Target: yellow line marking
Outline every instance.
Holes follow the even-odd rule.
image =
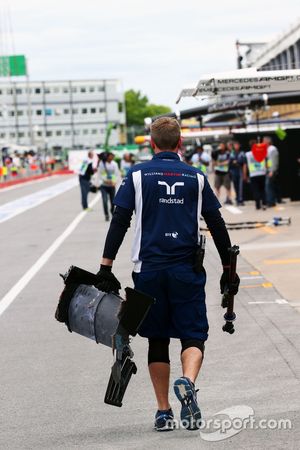
[[[291,259],[268,260],[264,260],[264,264],[269,265],[278,265],[295,264],[299,264],[300,262],[300,258],[293,258]]]
[[[268,282],[264,282],[266,283],[252,285],[248,285],[240,286],[240,288],[247,289],[251,288],[255,288],[260,287],[269,288],[273,286],[272,283]]]
[[[273,235],[278,233],[278,231],[273,228],[269,226],[266,226],[262,227],[259,229],[269,234],[273,234]]]
[[[251,271],[249,272],[239,272],[240,275],[255,275],[253,276],[257,275],[260,275],[260,272],[258,271]]]
[[[269,288],[273,286],[273,284],[269,282],[264,282],[266,283],[262,283],[262,286],[265,288]]]

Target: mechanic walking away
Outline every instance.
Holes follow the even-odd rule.
[[[108,198],[110,202],[110,211],[112,215],[114,208],[113,202],[115,195],[116,185],[120,177],[120,173],[118,165],[114,160],[114,154],[110,152],[106,152],[102,154],[102,158],[99,164],[98,171],[100,182],[100,189],[102,196],[103,208],[106,221],[109,221],[109,217]]]
[[[93,168],[93,162],[94,154],[92,151],[88,152],[88,158],[83,161],[80,168],[79,173],[79,181],[81,192],[81,202],[83,210],[88,209],[88,194],[90,190],[90,180],[96,169]]]
[[[229,168],[230,152],[226,149],[226,145],[223,141],[219,145],[218,150],[212,153],[213,164],[213,168],[215,173],[215,184],[214,184],[217,196],[220,197],[220,190],[223,185],[226,190],[226,197],[225,204],[232,205],[231,194],[231,181],[230,177]]]
[[[106,239],[101,267],[98,273],[97,287],[105,291],[118,291],[121,285],[111,271],[113,262],[127,230],[134,210],[136,215],[135,236],[133,242],[132,257],[134,264],[133,278],[136,289],[148,294],[156,299],[138,333],[149,340],[148,360],[149,370],[157,401],[158,409],[155,416],[155,429],[161,431],[172,430],[174,417],[169,401],[169,383],[170,371],[169,348],[170,338],[180,339],[182,348],[181,354],[182,374],[174,383],[174,391],[181,404],[181,424],[188,429],[197,429],[201,424],[201,414],[196,395],[195,382],[202,364],[204,351],[204,344],[208,336],[208,325],[206,312],[205,295],[206,274],[202,263],[204,255],[201,248],[200,219],[202,215],[208,225],[221,259],[223,267],[223,272],[220,282],[222,293],[226,283],[231,293],[237,293],[239,280],[237,275],[234,283],[229,283],[229,250],[231,243],[223,220],[219,211],[220,205],[203,173],[199,170],[180,161],[178,150],[181,145],[180,126],[174,118],[163,117],[156,120],[151,126],[151,142],[155,155],[151,161],[134,166],[124,180],[114,200],[116,207]]]
[[[233,148],[230,154],[230,159],[229,163],[230,173],[236,195],[236,203],[239,207],[244,205],[243,198],[243,167],[246,163],[246,159],[245,154],[241,149],[241,144],[237,141],[233,141]]]
[[[267,146],[267,163],[266,186],[265,185],[266,193],[266,199],[268,207],[276,206],[276,203],[282,203],[280,188],[279,183],[279,153],[277,148],[272,143],[272,138],[267,136],[262,140]]]

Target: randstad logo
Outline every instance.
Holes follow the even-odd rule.
[[[166,190],[166,194],[170,196],[175,196],[176,192],[176,187],[184,186],[184,182],[176,182],[172,185],[169,185],[167,182],[163,181],[158,181],[158,185],[163,186],[165,186]],[[170,198],[159,198],[159,203],[170,204],[184,204],[184,198],[174,198],[168,197]]]

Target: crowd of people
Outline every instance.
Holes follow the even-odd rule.
[[[0,176],[1,180],[5,181],[19,177],[29,176],[38,173],[42,173],[48,171],[54,170],[55,163],[55,159],[49,155],[42,155],[30,150],[31,151],[20,152],[16,151],[9,154],[2,150],[2,155],[0,159]]]
[[[218,147],[209,153],[204,146],[200,144],[195,147],[193,152],[183,153],[183,160],[188,164],[198,168],[207,176],[212,174],[214,178],[214,187],[216,195],[220,199],[223,187],[225,191],[225,205],[231,205],[235,202],[237,206],[244,206],[246,183],[250,185],[256,209],[265,209],[282,202],[278,177],[279,165],[279,153],[277,148],[273,145],[271,137],[265,136],[261,145],[266,151],[259,159],[253,149],[257,142],[253,140],[249,142],[249,149],[244,149],[238,140],[219,142]],[[87,159],[83,161],[79,175],[81,191],[81,200],[83,209],[88,209],[88,193],[91,191],[95,192],[99,189],[102,195],[103,208],[105,219],[108,222],[113,212],[113,202],[117,186],[135,163],[132,153],[125,153],[119,164],[114,160],[115,156],[112,152],[103,152],[99,154],[89,151]],[[233,200],[233,191],[236,196]]]
[[[277,148],[273,145],[271,137],[267,136],[263,138],[262,144],[258,144],[255,140],[249,141],[249,149],[242,148],[240,142],[236,140],[225,142],[220,142],[218,148],[209,153],[205,149],[202,145],[198,145],[194,154],[185,157],[185,162],[198,168],[207,175],[210,169],[214,175],[214,186],[217,197],[220,198],[222,185],[226,193],[225,205],[233,205],[232,192],[232,186],[235,193],[235,201],[238,206],[244,206],[244,191],[245,183],[250,183],[253,198],[255,202],[256,209],[263,209],[274,206],[282,201],[278,176],[279,170],[279,153]],[[254,150],[260,146],[266,153],[259,156]]]
[[[111,152],[101,152],[100,154],[90,151],[87,158],[82,163],[79,173],[79,180],[81,191],[81,203],[83,209],[88,209],[88,194],[90,191],[95,192],[99,190],[102,196],[103,210],[106,221],[109,221],[110,217],[113,213],[114,206],[113,203],[116,191],[116,187],[120,182],[122,178],[125,178],[129,170],[135,162],[131,153],[124,154],[119,166],[115,160],[114,161],[115,155]]]

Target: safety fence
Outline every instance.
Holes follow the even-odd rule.
[[[21,180],[19,181],[24,180],[28,178],[34,178],[37,176],[50,174],[57,171],[67,169],[62,163],[48,164],[44,165],[33,163],[25,167],[16,167],[12,165],[10,166],[0,166],[0,184],[10,182]]]

